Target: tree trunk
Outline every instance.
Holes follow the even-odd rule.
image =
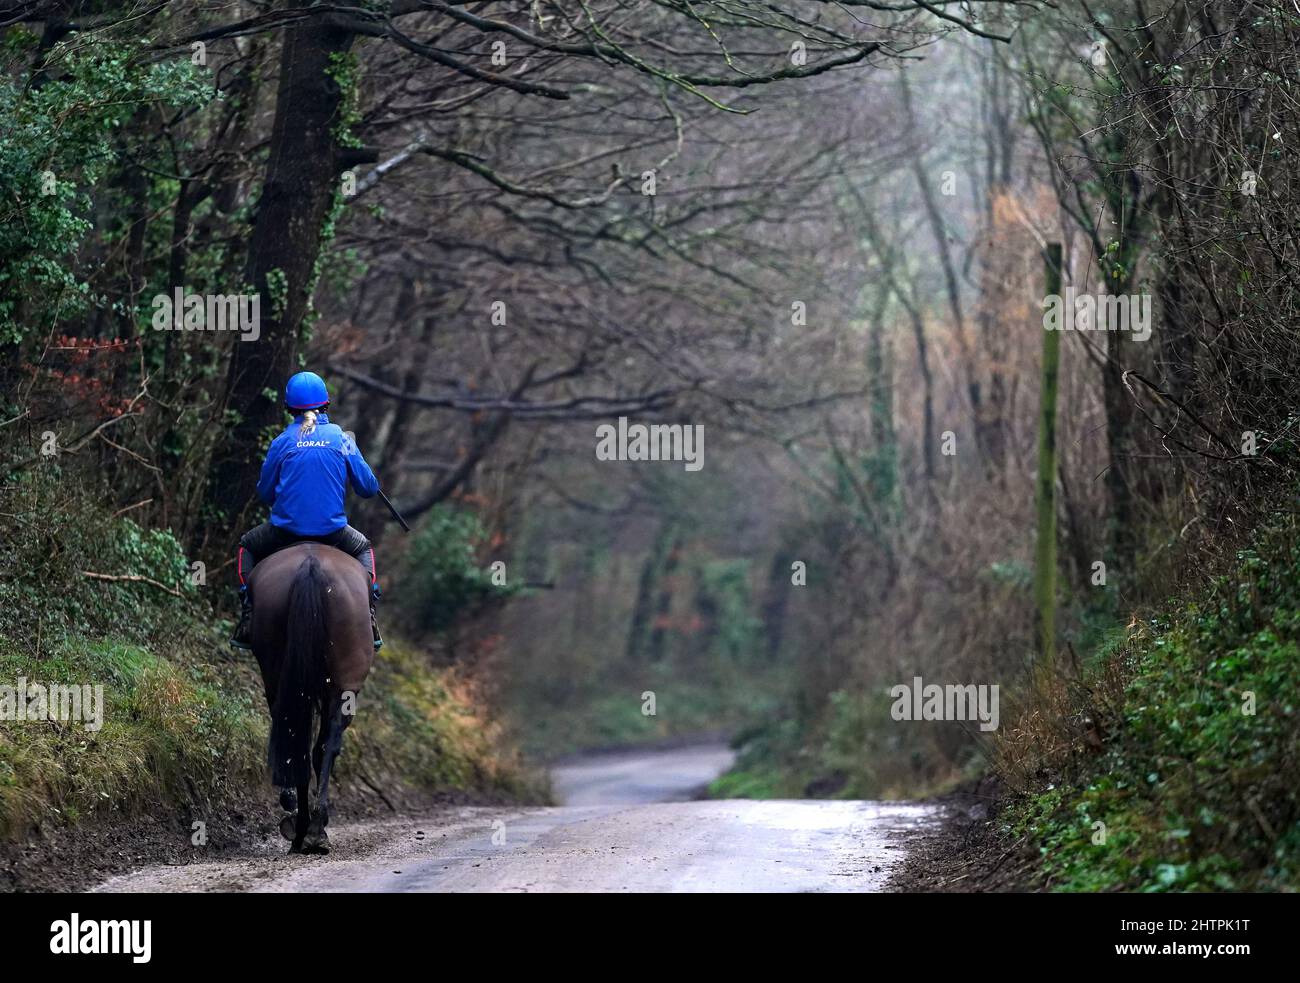
[[[1040,404],[1041,408],[1038,441],[1038,473],[1036,491],[1037,535],[1034,579],[1039,648],[1040,668],[1050,669],[1055,661],[1056,556],[1056,516],[1055,493],[1056,458],[1056,411],[1061,331],[1043,330]],[[1046,249],[1046,295],[1059,295],[1061,290],[1062,246],[1051,242]]]
[[[245,287],[260,295],[260,332],[257,340],[235,340],[229,368],[225,405],[233,420],[223,451],[213,458],[209,475],[205,543],[227,547],[238,535],[253,499],[265,445],[284,419],[281,394],[286,380],[294,369],[299,340],[316,281],[316,266],[322,250],[322,234],[335,201],[338,173],[344,166],[336,133],[345,94],[331,77],[336,56],[347,55],[355,35],[313,18],[285,28],[275,114],[266,171],[245,269]]]
[[[666,558],[657,585],[659,589],[648,645],[648,660],[653,663],[662,662],[667,652],[667,629],[671,613],[674,589],[673,578],[680,565],[682,542],[682,537],[677,528],[673,526],[669,540]]]
[[[643,563],[627,639],[626,656],[629,662],[641,662],[644,658],[648,647],[654,615],[655,591],[677,537],[677,531],[671,520],[665,520],[658,533],[650,553]]]

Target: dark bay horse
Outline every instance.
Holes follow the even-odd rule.
[[[316,542],[302,542],[278,551],[255,565],[248,582],[254,599],[251,640],[263,677],[271,718],[268,758],[272,782],[282,789],[281,803],[287,811],[297,809],[296,822],[286,816],[281,832],[292,841],[291,853],[328,853],[329,778],[362,686],[373,664],[374,652],[369,610],[370,577],[362,564],[344,552]],[[313,815],[308,791],[313,768],[317,779],[318,807]]]

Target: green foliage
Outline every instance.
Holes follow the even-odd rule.
[[[128,517],[111,518],[97,503],[104,493],[90,483],[78,481],[53,462],[0,484],[0,511],[7,513],[6,546],[12,566],[0,580],[0,636],[52,638],[64,633],[115,633],[139,644],[172,632],[185,633],[189,624],[203,613],[198,586],[191,582],[191,563],[170,531],[143,529]],[[86,577],[88,572],[115,576],[148,577],[164,586],[129,580],[108,581]],[[163,587],[180,593],[172,596]]]
[[[351,52],[343,53],[336,52],[329,56],[329,65],[325,74],[340,91],[341,105],[331,134],[341,147],[361,148],[363,144],[352,130],[361,120],[357,88],[358,62],[356,54]]]
[[[780,717],[738,733],[732,743],[740,749],[734,767],[709,785],[709,795],[713,798],[801,798],[805,796],[807,783],[803,728],[795,717]]]
[[[715,559],[701,564],[698,573],[698,606],[711,620],[714,628],[709,646],[717,656],[743,662],[751,659],[759,649],[759,637],[762,625],[759,619],[753,615],[749,582],[749,561],[745,559]]]
[[[875,500],[891,508],[896,508],[899,503],[900,480],[898,465],[898,450],[896,444],[892,442],[887,445],[862,454],[860,460],[860,464],[866,485]]]
[[[734,768],[713,781],[708,788],[708,797],[716,799],[742,798],[747,799],[773,799],[782,797],[783,786],[779,774],[760,767],[755,768]]]
[[[1295,755],[1300,739],[1300,537],[1293,525],[1262,530],[1255,548],[1239,552],[1235,574],[1216,580],[1201,598],[1169,620],[1152,621],[1125,644],[1112,647],[1098,658],[1098,672],[1108,660],[1130,666],[1122,713],[1106,751],[1077,777],[1038,793],[1011,810],[1012,832],[1031,834],[1041,845],[1044,877],[1059,890],[1295,890],[1300,881],[1300,770]],[[1105,843],[1093,843],[1097,822],[1105,824]]]
[[[288,296],[288,281],[287,276],[281,268],[275,268],[267,272],[265,279],[272,315],[276,318],[282,317],[287,306]],[[270,398],[276,398],[274,394]]]
[[[402,607],[417,628],[423,631],[439,631],[449,627],[462,615],[476,609],[486,602],[507,597],[520,591],[518,586],[500,586],[492,583],[491,571],[478,564],[477,554],[487,535],[476,516],[467,511],[439,506],[431,510],[416,534],[406,559],[406,571],[402,580]]]
[[[6,199],[0,206],[0,344],[20,342],[29,332],[45,329],[59,317],[67,317],[92,300],[74,261],[91,227],[91,201],[85,191],[103,180],[115,156],[114,142],[125,123],[139,110],[153,106],[197,106],[212,97],[210,82],[188,62],[148,62],[136,59],[134,49],[124,44],[75,35],[71,41],[55,46],[45,61],[45,84],[29,84],[24,73],[0,72],[0,171],[6,182]]]

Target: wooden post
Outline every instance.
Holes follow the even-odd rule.
[[[1057,564],[1055,481],[1056,467],[1056,412],[1061,330],[1040,329],[1043,335],[1036,499],[1037,531],[1034,584],[1039,645],[1039,668],[1050,669],[1055,665],[1056,574]],[[1048,243],[1045,250],[1047,296],[1061,294],[1062,247],[1060,243]]]

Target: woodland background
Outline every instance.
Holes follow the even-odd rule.
[[[351,520],[376,540],[388,620],[433,664],[476,689],[515,741],[539,755],[711,730],[741,735],[747,751],[720,790],[731,794],[892,796],[936,790],[997,760],[1011,782],[1042,780],[1042,757],[1095,742],[1102,711],[1080,709],[1077,672],[1192,579],[1226,564],[1294,481],[1295,320],[1299,16],[1291,3],[1212,0],[1005,2],[673,0],[265,2],[0,0],[0,462],[6,547],[6,636],[24,654],[38,636],[95,634],[171,597],[146,582],[100,582],[125,607],[104,615],[31,598],[33,581],[67,597],[92,588],[83,571],[150,577],[211,617],[231,608],[230,546],[261,515],[253,491],[264,446],[285,421],[279,392],[299,366],[320,371],[335,393],[333,408],[416,531],[407,537],[375,502],[355,503]],[[1065,281],[1080,291],[1154,298],[1152,339],[1074,332],[1062,339],[1056,470],[1059,686],[1048,695],[1023,684],[1036,658],[1032,562],[1046,244],[1063,244]],[[889,719],[888,687],[912,679],[1000,684],[1035,725],[995,747],[968,726],[898,727]],[[705,425],[705,468],[596,461],[595,426],[618,419]],[[174,291],[261,295],[261,337],[151,329],[152,297]],[[71,525],[97,530],[75,558],[64,542]],[[1274,833],[1295,821],[1294,791],[1273,817]]]

